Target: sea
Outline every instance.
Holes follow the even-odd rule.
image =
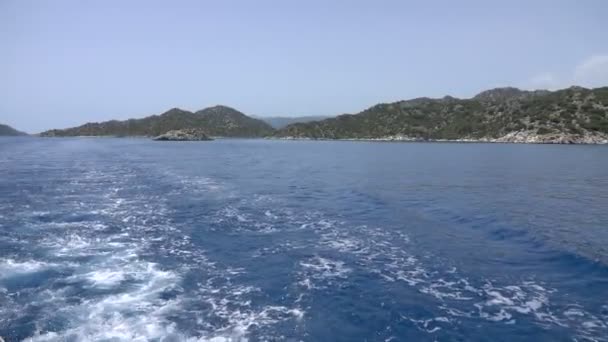
[[[6,341],[576,341],[608,341],[608,146],[457,143],[402,143],[244,139],[220,139],[209,142],[162,142],[132,138],[26,138],[0,138],[0,335]]]

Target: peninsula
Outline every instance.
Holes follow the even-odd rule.
[[[460,99],[448,96],[439,99],[423,98],[379,104],[354,115],[346,114],[320,121],[291,124],[276,132],[274,136],[286,139],[334,139],[359,140],[438,141],[507,142],[520,143],[580,143],[589,144],[608,143],[608,87],[590,89],[575,87],[554,91],[539,90],[529,91],[508,87],[484,91],[469,99]]]

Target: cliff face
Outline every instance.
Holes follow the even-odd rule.
[[[46,137],[85,136],[158,136],[172,130],[176,130],[192,128],[201,128],[208,134],[214,136],[239,137],[259,137],[268,135],[274,132],[273,128],[265,122],[250,117],[232,108],[224,106],[215,106],[198,111],[194,113],[176,108],[170,110],[160,115],[155,115],[140,119],[132,119],[124,121],[110,121],[98,123],[90,123],[74,128],[50,130],[39,134]]]
[[[573,143],[601,143],[606,141],[608,136],[608,87],[592,89],[576,87],[555,91],[525,91],[514,88],[501,88],[485,91],[470,99],[460,99],[449,97],[438,99],[422,98],[385,104],[379,104],[355,115],[342,115],[335,118],[306,123],[292,124],[277,132],[276,137],[324,139],[372,139],[419,140],[472,140],[506,142]]]

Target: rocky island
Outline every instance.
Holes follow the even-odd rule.
[[[213,139],[208,136],[202,129],[194,128],[189,128],[191,129],[172,130],[165,133],[154,138],[153,140],[160,141],[209,141]]]
[[[261,137],[271,135],[275,130],[264,121],[252,118],[230,107],[218,105],[193,112],[175,108],[169,110],[159,115],[154,115],[138,119],[132,119],[121,121],[115,120],[96,123],[89,123],[73,128],[51,130],[40,133],[42,137],[103,136],[126,137],[156,137],[172,130],[178,130],[196,128],[203,129],[205,133],[212,136],[248,138]]]

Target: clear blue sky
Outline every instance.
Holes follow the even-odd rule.
[[[79,125],[86,122],[139,117],[162,112],[172,107],[194,110],[217,104],[229,105],[250,115],[271,116],[329,115],[359,111],[377,103],[423,96],[439,97],[447,94],[466,98],[484,89],[508,85],[530,88],[557,88],[575,83],[590,86],[608,85],[608,0],[535,1],[328,1],[162,1],[0,0],[0,121],[29,132]]]

